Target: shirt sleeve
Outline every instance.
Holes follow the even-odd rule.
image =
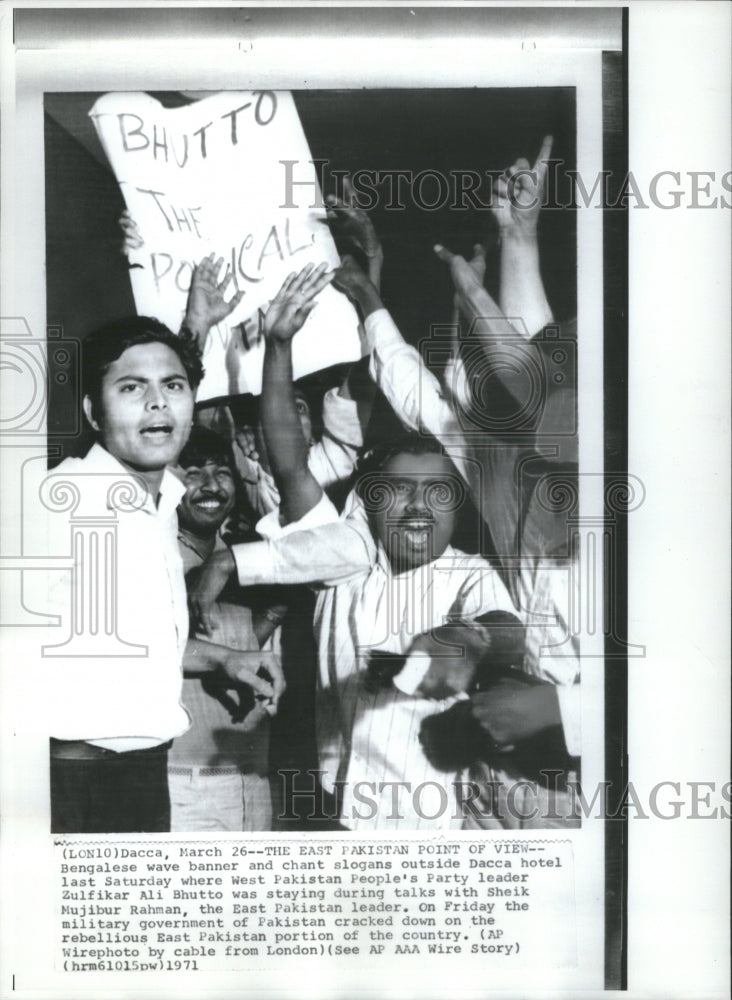
[[[322,494],[319,502],[297,521],[286,524],[281,524],[278,508],[265,515],[256,525],[256,531],[264,539],[273,540],[296,532],[316,528],[326,524],[338,523],[339,515],[337,510],[326,494]]]
[[[375,560],[375,545],[369,543],[357,526],[340,521],[305,531],[297,531],[277,539],[231,546],[240,585],[319,583],[328,586],[336,585],[369,571]]]
[[[444,444],[443,437],[461,431],[449,402],[443,396],[438,378],[426,367],[417,349],[406,343],[387,310],[379,308],[365,319],[365,328],[371,350],[369,371],[372,377],[402,422],[408,429],[428,431]]]

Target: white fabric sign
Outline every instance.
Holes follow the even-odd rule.
[[[263,350],[261,316],[286,275],[310,262],[338,266],[338,254],[327,226],[317,174],[291,93],[279,91],[222,92],[185,107],[169,110],[145,93],[109,93],[98,99],[89,113],[145,245],[130,254],[132,288],[138,314],[155,316],[177,332],[183,317],[193,266],[212,251],[229,265],[236,284],[226,295],[242,289],[245,297],[228,319],[211,330],[204,354],[206,375],[198,394],[199,401],[239,392],[260,393]],[[344,296],[328,286],[320,295],[318,305],[292,343],[295,378],[331,365],[357,359],[361,354],[356,312]]]

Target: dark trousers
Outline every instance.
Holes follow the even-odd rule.
[[[71,744],[52,739],[50,765],[51,805],[51,833],[97,833],[168,832],[170,828],[170,803],[167,779],[167,759],[170,742],[148,749],[118,753],[89,745],[88,757],[67,756]]]

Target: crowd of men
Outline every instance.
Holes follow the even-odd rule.
[[[555,323],[541,280],[537,234],[540,196],[552,143],[546,139],[534,165],[519,159],[498,182],[493,212],[500,234],[500,287],[496,303],[484,287],[485,249],[477,244],[471,261],[435,246],[454,283],[454,344],[449,362],[434,372],[400,332],[381,298],[382,249],[372,224],[345,183],[343,198],[328,197],[328,216],[337,237],[351,243],[337,270],[310,264],[287,277],[265,313],[262,389],[256,419],[244,422],[234,400],[224,412],[195,406],[206,336],[238,303],[212,254],[194,272],[184,324],[177,334],[148,316],[123,319],[91,333],[83,343],[83,408],[97,439],[84,459],[66,459],[53,475],[78,481],[100,509],[110,506],[109,480],[132,480],[140,499],[117,517],[115,578],[118,633],[133,651],[126,656],[71,658],[58,665],[58,698],[50,744],[52,830],[58,832],[495,829],[576,825],[573,802],[580,757],[579,649],[568,628],[575,579],[563,515],[541,500],[545,478],[576,476],[575,386],[550,378],[545,331]],[[293,379],[292,343],[328,283],[350,299],[360,316],[365,355],[323,398],[319,433],[311,401]],[[89,553],[79,551],[75,567],[51,588],[63,615],[72,614],[75,582]],[[371,420],[377,393],[386,398],[402,430],[380,437]],[[492,409],[492,388],[503,402]]]

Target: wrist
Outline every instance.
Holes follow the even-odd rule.
[[[356,296],[357,302],[363,314],[364,318],[383,307],[383,303],[379,294],[376,289],[370,281],[359,284]]]
[[[531,224],[527,225],[510,225],[499,228],[500,240],[500,244],[502,248],[511,248],[515,247],[523,252],[528,248],[536,247],[538,253],[538,230],[537,225]]]
[[[204,317],[191,312],[186,312],[183,321],[183,326],[195,334],[207,334],[212,324]]]
[[[265,353],[269,352],[271,356],[279,358],[290,357],[292,349],[292,338],[283,340],[273,336],[269,332],[265,331],[266,338],[265,347]]]

